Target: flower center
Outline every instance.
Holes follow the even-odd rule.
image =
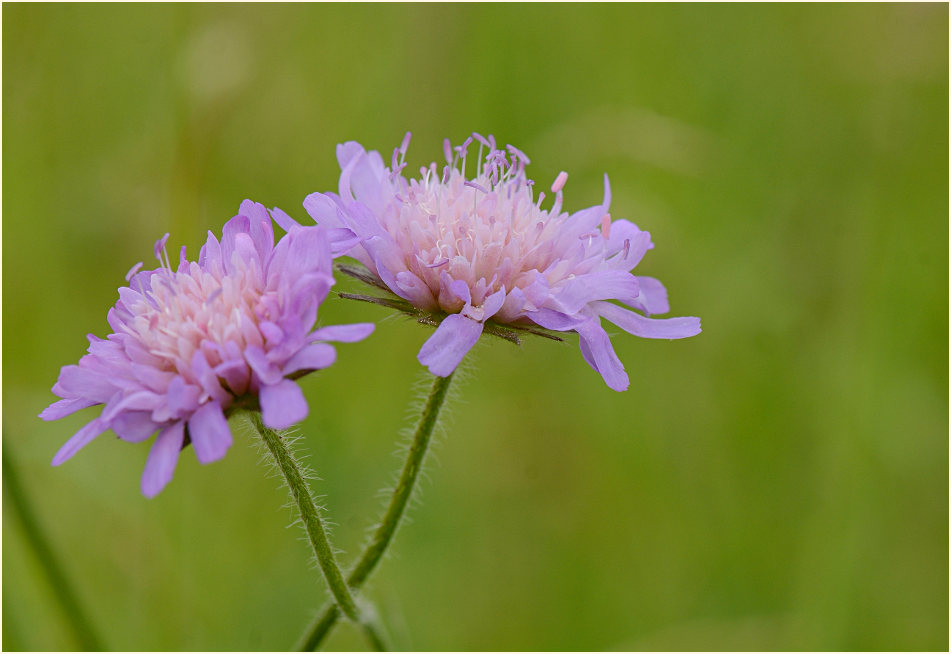
[[[578,237],[560,238],[561,227],[570,216],[562,211],[562,191],[568,175],[562,171],[551,188],[555,198],[550,210],[540,208],[546,193],[533,194],[534,182],[525,176],[525,166],[530,160],[510,144],[506,150],[497,149],[494,140],[473,135],[480,145],[475,164],[468,160],[467,152],[474,139],[470,137],[460,146],[451,149],[447,140],[444,146],[447,163],[438,173],[436,163],[420,170],[420,178],[407,181],[400,173],[404,167],[405,144],[394,152],[390,177],[395,201],[388,205],[382,217],[383,227],[398,241],[406,269],[418,277],[428,286],[441,309],[449,312],[458,311],[463,304],[456,295],[447,291],[443,279],[445,271],[454,280],[462,280],[470,288],[472,306],[480,306],[485,297],[504,286],[507,291],[530,284],[542,273],[550,287],[567,278],[585,248],[577,252]],[[467,166],[474,173],[472,180],[466,177]]]
[[[203,268],[194,262],[188,262],[173,273],[164,249],[164,242],[160,242],[164,258],[157,256],[162,265],[159,269],[132,279],[134,296],[124,303],[133,316],[124,322],[126,330],[148,353],[161,360],[160,367],[166,371],[184,374],[190,373],[192,357],[199,348],[212,368],[230,357],[228,350],[236,348],[241,352],[248,345],[263,345],[257,322],[267,319],[269,314],[263,301],[263,276],[252,261],[250,265],[238,257],[234,257],[235,270],[220,276]],[[130,277],[137,269],[130,270]]]

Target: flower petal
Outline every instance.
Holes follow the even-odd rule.
[[[270,321],[263,321],[258,324],[259,330],[268,343],[275,343],[280,341],[284,338],[284,333],[278,325]]]
[[[151,412],[147,411],[128,411],[120,414],[112,421],[110,425],[113,431],[122,439],[128,442],[139,442],[146,439],[154,433],[160,426],[151,419]]]
[[[444,287],[456,298],[460,301],[466,304],[471,303],[471,292],[469,286],[464,280],[458,279],[453,279],[451,275],[445,271],[440,272],[440,280]]]
[[[361,242],[361,238],[348,228],[331,228],[327,230],[330,242],[331,254],[334,258],[345,255]]]
[[[352,158],[360,153],[365,151],[362,145],[355,141],[348,141],[348,142],[336,145],[336,155],[339,167],[343,168],[349,163]]]
[[[285,365],[282,370],[282,375],[287,375],[302,370],[319,370],[329,367],[336,359],[336,351],[333,346],[325,343],[316,343],[305,347],[297,352]]]
[[[203,269],[221,271],[221,247],[219,242],[215,235],[209,230],[206,242],[202,247],[199,253],[198,264]]]
[[[224,270],[230,273],[234,271],[232,263],[232,259],[236,243],[236,237],[240,234],[247,234],[250,230],[250,218],[239,214],[230,219],[222,228],[221,249],[221,258]]]
[[[150,391],[140,391],[129,394],[117,393],[108,401],[101,415],[102,420],[110,422],[121,413],[130,410],[145,410],[152,411],[164,404],[164,397]]]
[[[53,388],[53,392],[63,398],[80,397],[99,403],[104,403],[110,399],[118,388],[109,377],[89,370],[78,365],[67,365],[62,368],[57,382]]]
[[[333,283],[331,267],[332,263],[329,242],[325,230],[314,226],[308,227],[294,228],[278,243],[268,264],[267,281],[269,288],[278,288],[290,290],[298,279],[306,275],[322,275],[327,277],[326,289],[316,298],[318,302],[322,302]]]
[[[230,394],[221,387],[218,377],[209,364],[202,350],[198,349],[193,353],[191,361],[191,368],[192,372],[201,386],[202,390],[210,396],[215,402],[224,403],[230,400]]]
[[[223,457],[232,443],[232,437],[228,423],[219,404],[211,400],[199,408],[188,420],[189,435],[197,458],[200,463],[205,464],[215,461]]]
[[[610,237],[606,245],[607,256],[606,265],[612,268],[617,268],[628,271],[634,268],[641,260],[647,251],[653,247],[649,233],[640,229],[628,220],[620,219],[611,223]]]
[[[585,317],[572,316],[550,309],[538,309],[540,310],[528,312],[524,315],[541,327],[555,331],[566,331],[574,329],[587,320]]]
[[[339,213],[336,205],[333,200],[322,193],[315,193],[309,195],[304,199],[303,204],[306,211],[317,224],[327,227],[334,228],[346,228],[350,226],[344,220],[344,216]]]
[[[265,262],[274,246],[274,235],[271,223],[271,215],[263,204],[244,199],[240,206],[239,213],[249,218],[249,233],[261,262]]]
[[[286,232],[290,232],[293,227],[301,225],[281,209],[274,207],[270,212],[275,222]]]
[[[629,302],[630,305],[645,312],[648,316],[654,314],[663,314],[670,311],[666,289],[660,281],[652,277],[638,276],[637,278],[640,292],[635,302]]]
[[[228,389],[232,394],[239,395],[243,394],[247,391],[248,383],[250,379],[249,365],[241,358],[236,358],[224,362],[214,367],[214,373],[226,384]]]
[[[303,420],[307,415],[309,410],[307,403],[299,386],[291,380],[284,379],[276,384],[263,386],[260,390],[260,401],[263,423],[273,429],[285,429]]]
[[[595,370],[601,374],[608,387],[616,391],[625,391],[629,385],[629,378],[615,352],[607,334],[600,324],[599,319],[593,318],[578,326],[575,330],[579,335],[579,340],[584,358]]]
[[[364,339],[374,331],[375,327],[374,323],[357,323],[355,324],[335,325],[323,327],[316,330],[309,335],[309,341],[333,341],[350,343],[360,341]]]
[[[506,299],[506,291],[504,285],[499,290],[485,298],[482,305],[483,311],[484,309],[483,321],[492,317],[498,313]]]
[[[482,324],[459,314],[452,314],[445,318],[433,334],[423,345],[417,357],[421,364],[428,367],[429,371],[436,376],[445,377],[453,372],[468,352],[478,340],[483,330]]]
[[[38,416],[42,419],[48,421],[56,420],[71,414],[77,411],[98,404],[94,401],[85,399],[86,398],[71,398],[57,401],[44,409]]]
[[[386,172],[381,155],[377,151],[366,152],[361,146],[359,151],[342,169],[339,184],[339,195],[346,200],[352,198],[358,202],[366,205],[377,214],[383,209],[386,188],[390,185],[386,181]]]
[[[502,305],[497,313],[496,320],[502,323],[514,321],[520,314],[526,303],[525,293],[518,287],[514,287],[506,296]]]
[[[405,270],[405,264],[399,256],[399,247],[390,236],[385,235],[376,235],[366,238],[362,243],[363,247],[371,257],[374,269],[383,282],[397,295],[412,302],[412,297],[402,290],[397,282],[396,275]]]
[[[395,277],[395,282],[398,288],[398,294],[408,300],[416,306],[426,306],[434,301],[432,292],[426,283],[413,273],[408,271],[399,271]]]
[[[61,447],[52,460],[52,465],[56,466],[61,464],[70,458],[94,439],[108,429],[108,424],[100,418],[96,418],[83,427]]]
[[[141,491],[146,497],[151,498],[158,494],[172,478],[184,441],[184,421],[176,421],[161,431],[150,450],[141,480]]]
[[[570,315],[576,313],[588,303],[597,300],[618,299],[627,303],[638,296],[638,284],[636,278],[628,272],[617,270],[599,270],[586,274],[577,276],[567,281],[560,290],[553,291],[551,308]]]
[[[249,233],[241,233],[235,234],[234,245],[234,250],[232,254],[232,267],[235,272],[253,265],[258,270],[263,269],[263,263],[266,259],[262,258],[252,237]]]
[[[701,332],[700,319],[696,317],[682,317],[662,319],[653,319],[645,317],[616,305],[605,302],[592,303],[592,308],[600,315],[629,333],[643,338],[672,339],[691,337]]]
[[[254,372],[264,385],[278,383],[282,376],[280,368],[268,358],[267,354],[262,348],[255,346],[248,346],[245,351],[245,357],[249,365]]]
[[[166,396],[169,410],[172,416],[178,418],[191,413],[198,407],[201,394],[201,390],[198,386],[187,383],[182,376],[179,375],[174,377],[168,385]]]
[[[136,379],[150,390],[158,392],[166,390],[169,384],[176,375],[172,372],[167,371],[153,365],[146,365],[134,362],[125,364]]]

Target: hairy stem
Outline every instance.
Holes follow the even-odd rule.
[[[17,468],[9,459],[8,449],[5,445],[2,454],[3,485],[5,489],[5,496],[13,506],[14,512],[20,520],[25,535],[31,549],[35,554],[52,587],[57,598],[75,634],[78,643],[84,651],[103,651],[103,645],[91,625],[59,562],[48,544],[19,480]]]
[[[359,589],[369,576],[384,554],[398,527],[414,488],[441,408],[445,400],[453,375],[435,378],[415,431],[411,445],[397,484],[383,517],[361,557],[346,579],[351,589]],[[299,651],[314,651],[329,633],[339,617],[340,611],[336,605],[329,605],[321,612],[310,626],[298,646]]]
[[[349,588],[343,577],[330,544],[309,488],[294,457],[280,434],[264,425],[259,412],[249,411],[248,416],[267,447],[289,488],[300,515],[313,550],[327,583],[336,602],[333,608],[340,610],[349,619],[360,626],[375,649],[382,650],[386,649],[378,632],[368,621],[362,618]]]

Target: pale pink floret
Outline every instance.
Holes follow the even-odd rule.
[[[78,365],[64,366],[53,392],[63,399],[47,408],[40,417],[52,421],[89,406],[104,404],[103,412],[72,437],[53,458],[53,465],[61,464],[105,430],[111,429],[123,440],[138,442],[159,431],[142,476],[142,492],[153,497],[168,483],[188,437],[201,464],[221,459],[233,441],[224,412],[236,402],[260,406],[265,425],[283,429],[305,418],[308,406],[293,377],[331,365],[337,356],[333,347],[324,341],[359,341],[374,329],[368,324],[330,326],[312,332],[319,306],[333,286],[331,244],[325,228],[294,226],[275,246],[270,213],[260,204],[244,201],[239,213],[224,226],[220,243],[210,231],[197,262],[188,261],[182,248],[179,265],[173,272],[165,250],[168,234],[155,245],[155,255],[162,264],[157,270],[139,272],[140,263],[131,270],[107,319],[113,331],[105,340],[89,334],[90,348]]]
[[[571,214],[561,210],[567,173],[559,173],[551,188],[555,198],[549,208],[542,208],[545,193],[533,194],[533,182],[525,176],[526,155],[512,145],[498,150],[493,139],[474,134],[459,147],[444,146],[447,165],[422,167],[418,179],[406,179],[402,174],[408,138],[395,152],[389,169],[379,154],[351,141],[336,148],[341,170],[339,193],[310,194],[303,205],[318,223],[352,234],[350,255],[362,262],[396,294],[423,310],[449,313],[422,348],[418,358],[434,375],[448,376],[482,334],[484,322],[533,324],[552,330],[578,332],[583,356],[614,390],[626,390],[629,380],[600,322],[603,317],[638,337],[675,339],[700,333],[699,318],[652,319],[645,316],[669,311],[665,289],[658,280],[629,273],[652,246],[649,233],[626,220],[610,220],[611,193],[606,175],[603,203]],[[479,155],[471,157],[468,148],[478,141]],[[646,315],[638,314],[608,300],[615,300]]]

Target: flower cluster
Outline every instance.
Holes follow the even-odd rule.
[[[493,138],[474,134],[458,147],[444,144],[446,165],[422,167],[418,180],[403,177],[409,134],[386,166],[380,154],[351,141],[336,148],[341,171],[338,193],[312,193],[303,204],[317,223],[354,236],[349,254],[365,265],[391,291],[421,310],[448,314],[420,350],[418,360],[437,376],[448,376],[478,340],[488,322],[516,325],[535,325],[549,330],[577,332],[583,358],[615,390],[625,390],[630,382],[600,321],[604,318],[637,337],[673,339],[699,334],[701,321],[694,317],[655,319],[648,316],[669,312],[666,290],[657,279],[630,274],[652,245],[650,234],[626,219],[612,220],[609,211],[612,194],[605,175],[603,203],[570,214],[562,210],[566,173],[560,173],[551,188],[555,201],[543,210],[544,192],[534,194],[533,183],[524,172],[529,159],[515,147],[498,148]],[[468,149],[478,141],[479,153],[472,164]]]
[[[61,398],[40,415],[50,421],[94,405],[105,405],[100,415],[81,428],[54,456],[56,466],[110,428],[123,440],[139,443],[158,431],[142,476],[142,493],[152,497],[169,482],[183,447],[191,442],[200,463],[221,459],[233,441],[226,418],[235,407],[260,409],[265,426],[283,429],[305,418],[309,407],[294,379],[332,364],[337,353],[327,341],[359,341],[373,331],[372,323],[315,328],[318,309],[333,285],[332,260],[348,253],[369,268],[369,281],[399,296],[404,306],[430,315],[437,328],[418,353],[418,360],[436,376],[448,377],[484,332],[507,328],[577,332],[583,358],[616,391],[626,390],[630,381],[600,320],[604,318],[631,334],[649,338],[680,339],[700,333],[699,318],[651,318],[669,311],[666,290],[658,280],[630,273],[652,246],[650,235],[628,220],[611,220],[608,176],[602,203],[573,213],[562,211],[566,173],[560,173],[550,188],[555,200],[546,208],[524,171],[530,160],[514,146],[497,147],[494,138],[474,134],[455,149],[445,141],[445,165],[422,167],[416,180],[403,177],[409,133],[386,166],[380,154],[351,141],[336,148],[341,171],[338,193],[312,193],[303,206],[319,225],[303,227],[282,211],[247,201],[223,229],[220,242],[211,232],[196,261],[188,261],[184,247],[174,271],[165,250],[168,234],[154,248],[160,267],[141,272],[141,263],[131,270],[107,319],[113,332],[103,339],[90,335],[88,352],[77,364],[63,367],[53,392]],[[275,245],[272,220],[287,232]],[[477,142],[480,148],[473,164],[468,150]]]
[[[275,244],[270,215],[263,205],[244,201],[238,214],[223,227],[221,242],[210,232],[196,262],[188,260],[183,247],[177,269],[173,270],[165,250],[168,234],[155,245],[155,255],[161,264],[156,270],[140,271],[141,263],[131,270],[107,319],[112,331],[104,340],[90,334],[88,352],[77,364],[63,367],[53,392],[62,399],[42,412],[42,419],[55,420],[87,407],[104,404],[101,414],[79,430],[55,455],[53,465],[60,464],[109,428],[125,441],[139,442],[158,432],[145,466],[141,484],[143,494],[153,497],[170,481],[182,448],[190,442],[200,463],[208,463],[221,458],[233,442],[226,416],[232,406],[260,407],[264,424],[276,429],[290,426],[307,416],[308,405],[294,379],[310,371],[326,368],[334,362],[337,353],[327,341],[353,342],[363,339],[374,329],[372,324],[336,325],[314,330],[318,309],[333,284],[331,235],[323,227],[291,225],[280,215],[289,232]]]

